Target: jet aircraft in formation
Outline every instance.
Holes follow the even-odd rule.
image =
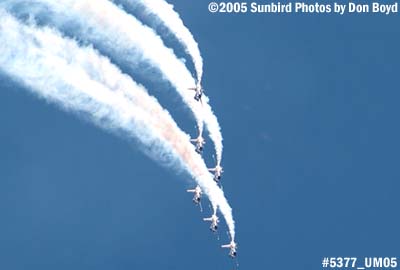
[[[213,214],[211,217],[207,218],[203,218],[204,221],[211,221],[210,229],[212,232],[216,232],[218,228],[219,219],[216,214]]]
[[[202,136],[201,130],[198,137],[189,141],[195,143],[195,149],[197,153],[201,155],[205,144],[205,140]],[[187,190],[187,192],[194,193],[193,199],[192,199],[195,204],[200,204],[201,199],[202,191],[198,184],[194,189]],[[195,87],[187,89],[195,92],[194,100],[202,102],[202,98],[204,90],[198,82]],[[211,217],[207,218],[203,218],[203,220],[211,222],[210,229],[212,232],[216,232],[218,228],[219,219],[215,213]],[[214,181],[218,183],[220,180],[223,172],[223,168],[218,164],[213,168],[208,168],[209,171],[214,173]],[[231,258],[235,258],[237,254],[237,244],[232,240],[229,244],[220,246],[223,248],[230,248],[229,255]]]
[[[214,181],[218,183],[221,178],[221,176],[223,172],[223,168],[218,164],[217,163],[216,167],[207,169],[211,172],[214,172]]]
[[[187,192],[194,193],[193,199],[192,199],[195,204],[199,204],[201,200],[202,191],[200,187],[201,186],[196,186],[195,189],[191,189],[187,190]]]
[[[220,246],[223,248],[228,248],[230,249],[229,256],[233,258],[235,258],[237,254],[237,244],[232,240],[230,243],[230,244]]]
[[[198,134],[200,135],[196,138],[195,139],[191,139],[190,141],[195,143],[196,149],[195,149],[197,153],[202,154],[203,148],[204,148],[205,140],[202,136],[202,134]]]
[[[195,91],[195,95],[194,98],[196,101],[200,101],[202,104],[202,98],[204,90],[200,84],[201,83],[197,83],[195,87],[189,88],[187,89],[190,90]]]

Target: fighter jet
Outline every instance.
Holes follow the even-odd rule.
[[[195,142],[196,146],[196,149],[195,149],[197,153],[201,154],[202,153],[205,142],[205,141],[201,134],[196,138],[194,139],[189,140],[192,142]]]
[[[212,232],[216,232],[218,228],[219,219],[218,218],[216,214],[213,214],[211,217],[207,218],[203,218],[204,221],[211,221],[210,229]]]
[[[207,169],[211,172],[214,172],[214,181],[218,183],[221,178],[221,176],[223,172],[223,169],[218,163],[215,168],[211,168]]]
[[[220,246],[223,248],[229,248],[230,250],[229,255],[231,258],[235,258],[237,254],[237,244],[232,240],[230,243],[230,244]]]
[[[194,193],[193,201],[195,204],[199,204],[201,199],[202,191],[200,187],[201,186],[196,186],[196,188],[194,189],[190,189],[186,191],[189,192]]]
[[[201,86],[199,82],[198,84],[197,82],[196,87],[190,88],[188,88],[188,90],[192,90],[196,92],[195,93],[194,99],[197,101],[203,102],[202,101],[201,99],[204,91],[204,90]]]

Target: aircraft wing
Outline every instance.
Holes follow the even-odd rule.
[[[217,169],[213,168],[208,168],[208,171],[215,171]]]
[[[192,90],[196,91],[196,88],[188,88],[188,90]]]
[[[230,244],[226,245],[222,245],[221,248],[231,248]]]
[[[203,218],[204,221],[212,221],[212,218]]]
[[[193,189],[191,190],[187,190],[187,192],[195,192],[195,190]]]

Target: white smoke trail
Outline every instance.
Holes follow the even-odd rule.
[[[222,142],[223,140],[220,125],[219,126],[218,120],[216,116],[213,112],[211,106],[209,105],[208,98],[207,96],[203,95],[202,100],[203,100],[203,104],[202,104],[204,108],[203,112],[209,132],[210,137],[214,143],[216,154],[217,165],[221,165],[223,146]]]
[[[130,7],[136,7],[139,3],[145,8],[144,13],[149,14],[153,14],[164,25],[169,29],[184,46],[187,52],[191,57],[195,67],[197,75],[197,82],[201,85],[203,70],[203,59],[202,59],[198,44],[189,29],[185,25],[179,14],[174,10],[174,6],[163,0],[140,0],[136,1],[126,0],[112,0],[113,2]],[[223,140],[220,126],[216,117],[212,110],[207,97],[203,98],[205,108],[204,109],[205,117],[210,130],[214,131],[216,132],[210,132],[210,138],[215,142],[217,165],[220,165],[222,157],[222,152],[223,148],[222,141]]]
[[[197,181],[209,198],[213,205],[217,205],[226,220],[232,238],[234,238],[234,223],[231,209],[222,192],[213,181],[201,157],[195,153],[194,148],[189,142],[189,137],[179,129],[168,112],[163,109],[154,98],[150,97],[142,86],[138,85],[127,76],[123,74],[105,58],[100,56],[93,48],[80,48],[75,41],[63,38],[53,30],[47,28],[39,29],[33,26],[26,26],[21,24],[8,14],[0,9],[0,70],[24,85],[35,93],[49,101],[56,103],[68,111],[76,111],[84,115],[98,125],[109,130],[122,131],[128,136],[137,140],[159,154],[167,156],[186,170]]]
[[[217,118],[212,110],[207,97],[203,94],[203,106],[193,99],[194,93],[186,88],[195,86],[195,81],[183,62],[179,60],[171,49],[166,48],[161,39],[153,30],[145,26],[134,17],[126,13],[113,4],[105,0],[65,0],[61,1],[47,0],[3,0],[0,5],[10,8],[15,7],[14,13],[22,12],[28,12],[33,15],[45,17],[45,22],[64,30],[73,25],[73,34],[77,36],[84,41],[101,47],[102,51],[117,58],[118,63],[130,66],[137,66],[139,62],[147,62],[161,71],[165,79],[171,83],[194,114],[200,131],[203,131],[203,121],[205,122],[216,150],[217,162],[221,161],[223,148],[221,131]]]
[[[200,84],[202,80],[203,70],[203,59],[202,59],[198,44],[189,29],[185,25],[180,16],[174,9],[174,6],[170,4],[163,0],[140,0],[136,1],[126,0],[113,0],[117,3],[121,3],[125,6],[129,6],[134,7],[141,3],[141,7],[144,7],[144,14],[150,14],[155,15],[158,21],[168,28],[183,45],[185,48],[187,53],[191,56],[197,75],[197,80]]]

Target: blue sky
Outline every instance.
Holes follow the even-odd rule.
[[[400,42],[399,17],[370,15],[345,16],[297,15],[234,15],[209,14],[206,1],[181,1],[172,1],[199,43],[205,63],[204,85],[223,129],[225,148],[223,163],[225,170],[223,181],[224,190],[233,208],[237,227],[240,269],[321,269],[320,260],[326,256],[397,256],[400,239],[398,211],[399,170],[398,161],[400,129],[398,125]],[[200,220],[209,210],[206,204],[204,214],[192,205],[190,195],[184,192],[191,184],[183,176],[159,166],[140,152],[136,146],[108,133],[33,96],[4,76],[0,77],[0,268],[9,270],[30,269],[231,269],[233,264],[219,245],[227,242],[225,226],[221,226],[220,241],[208,231],[208,225]],[[157,90],[148,89],[169,109],[183,129],[194,135],[194,123],[176,96]],[[173,39],[167,37],[166,42],[177,50],[178,55],[187,58]],[[207,144],[205,159],[210,166],[213,162],[211,144]],[[142,83],[151,85],[155,82],[150,78]]]

